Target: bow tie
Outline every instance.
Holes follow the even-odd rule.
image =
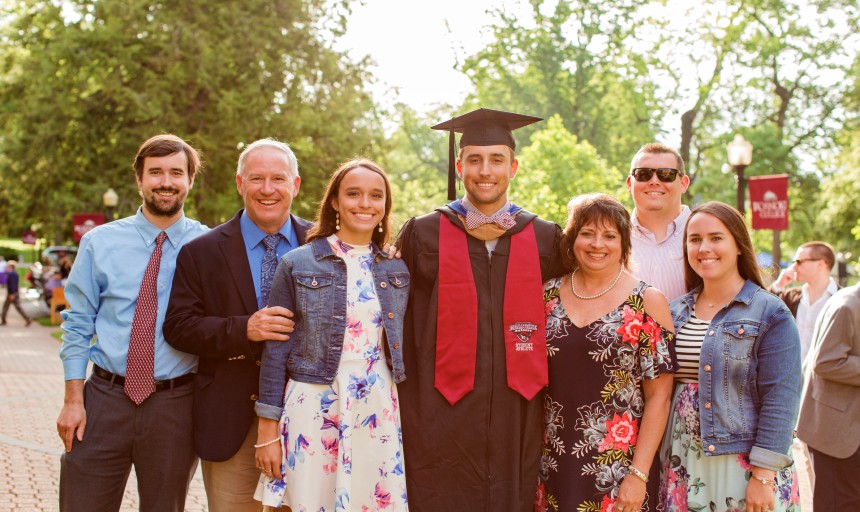
[[[467,229],[471,230],[486,224],[495,224],[501,228],[506,230],[515,226],[516,222],[510,214],[506,211],[497,212],[491,216],[487,216],[479,212],[468,210],[466,217],[466,225]]]

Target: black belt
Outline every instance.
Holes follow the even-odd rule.
[[[165,380],[158,380],[154,381],[155,387],[155,391],[159,391],[169,389],[183,385],[191,382],[194,377],[194,373],[189,373],[173,379]],[[125,381],[125,377],[114,374],[94,364],[93,367],[93,375],[117,385],[123,386]]]

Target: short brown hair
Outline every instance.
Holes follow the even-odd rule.
[[[684,232],[683,254],[686,288],[688,292],[703,284],[703,280],[692,268],[688,260],[687,239],[690,220],[697,214],[708,214],[716,218],[725,225],[741,253],[738,257],[737,264],[739,274],[746,280],[751,280],[761,288],[765,288],[761,276],[749,233],[743,217],[736,209],[729,205],[718,201],[711,201],[698,206],[693,209],[687,221]]]
[[[336,211],[332,205],[332,200],[338,196],[340,185],[347,173],[359,167],[363,167],[382,176],[385,184],[385,210],[381,222],[382,232],[373,229],[372,240],[380,249],[388,241],[390,234],[390,214],[392,207],[391,187],[385,171],[376,163],[369,159],[361,157],[356,157],[344,163],[332,174],[319,207],[315,225],[307,231],[306,241],[310,242],[318,238],[324,238],[336,233]]]
[[[631,251],[631,235],[632,227],[629,213],[622,203],[612,196],[601,193],[593,193],[575,196],[568,204],[568,217],[560,244],[562,260],[567,268],[574,269],[579,266],[572,250],[575,241],[582,228],[590,223],[612,225],[617,229],[621,237],[621,264],[625,270],[629,270],[629,262]]]
[[[198,152],[181,138],[171,134],[160,134],[150,138],[141,145],[135,158],[133,163],[133,167],[137,179],[140,180],[142,176],[145,157],[161,157],[175,154],[181,151],[185,153],[188,161],[188,167],[187,171],[188,175],[189,183],[193,181],[196,173],[201,170],[202,164]]]
[[[676,149],[661,143],[653,142],[643,145],[634,156],[631,162],[631,171],[638,166],[638,161],[642,154],[671,154],[675,156],[677,168],[682,176],[686,175],[684,160]]]
[[[813,258],[824,260],[828,268],[832,270],[836,262],[835,254],[831,245],[821,241],[813,241],[802,244],[799,248],[809,248]]]

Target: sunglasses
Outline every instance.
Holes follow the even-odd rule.
[[[820,258],[806,258],[804,259],[797,259],[793,260],[793,264],[798,266],[802,264],[807,261],[820,261]]]
[[[669,168],[633,168],[630,174],[639,182],[649,182],[656,171],[658,178],[661,182],[673,182],[680,173],[679,169]]]

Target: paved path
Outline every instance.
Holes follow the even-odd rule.
[[[45,328],[35,323],[27,329],[17,312],[9,311],[8,326],[0,328],[0,512],[31,512],[54,511],[58,509],[59,456],[64,448],[57,434],[55,421],[63,403],[63,372],[57,353],[59,344],[49,333],[59,328]],[[186,502],[186,511],[206,511],[206,499],[199,467]],[[795,451],[801,476],[800,484],[803,512],[812,512],[811,498],[802,455]],[[138,511],[136,483],[133,471],[125,492],[122,512]],[[0,290],[0,305],[6,293]]]
[[[55,422],[63,401],[63,372],[57,353],[59,344],[50,334],[55,328],[45,328],[35,323],[27,328],[17,312],[9,311],[8,325],[0,328],[0,512],[30,512],[57,511],[58,505],[59,458],[64,446],[57,435]],[[192,483],[186,503],[186,511],[206,511],[206,500],[199,469]],[[129,512],[139,510],[135,478],[132,471],[121,510]],[[5,291],[0,291],[0,305],[5,297]]]

